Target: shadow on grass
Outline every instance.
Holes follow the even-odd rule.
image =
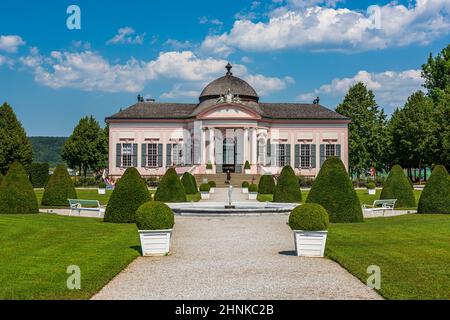
[[[136,251],[142,256],[142,251],[141,246],[131,246],[130,248]]]

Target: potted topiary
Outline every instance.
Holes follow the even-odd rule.
[[[255,200],[257,199],[258,191],[258,185],[255,184],[251,184],[248,189],[248,199],[251,200]]]
[[[369,182],[367,185],[368,194],[371,195],[375,195],[376,193],[376,186],[374,182]]]
[[[327,236],[327,232],[329,221],[329,217],[325,208],[318,204],[310,203],[296,207],[291,213],[289,219],[289,225],[294,233],[295,247],[297,256],[310,257],[323,257],[325,249]]]
[[[142,256],[159,256],[168,255],[170,248],[170,242],[172,230],[174,223],[174,216],[172,211],[165,203],[156,201],[151,201],[140,206],[136,212],[135,219],[140,237],[142,252]]]
[[[99,195],[103,195],[106,194],[106,183],[102,181],[102,182],[99,183],[98,188],[98,193]]]
[[[209,183],[204,183],[200,185],[200,187],[201,199],[206,200],[210,199],[210,191],[211,187],[210,187]]]
[[[208,183],[210,186],[210,193],[213,194],[215,193],[216,183],[213,181],[209,181]]]
[[[211,163],[212,162],[208,162],[208,164],[206,166],[206,174],[213,174],[213,167]]]
[[[251,167],[249,161],[246,161],[244,165],[245,174],[251,174]]]
[[[247,181],[243,181],[245,182],[242,182],[242,193],[247,194],[248,194],[249,183]]]

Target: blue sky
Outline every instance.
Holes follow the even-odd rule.
[[[210,81],[224,74],[227,60],[234,65],[234,74],[245,79],[257,89],[263,102],[300,102],[311,103],[315,96],[320,96],[322,104],[333,109],[342,99],[349,86],[362,80],[375,92],[378,103],[389,113],[396,107],[402,105],[410,93],[421,88],[420,67],[431,53],[435,54],[450,43],[450,0],[384,1],[319,0],[217,1],[78,1],[46,0],[36,1],[2,0],[0,4],[0,100],[10,102],[29,135],[68,136],[80,117],[93,114],[102,124],[105,117],[134,103],[138,93],[155,98],[159,101],[196,102],[199,92]],[[69,30],[66,25],[67,7],[73,3],[81,8],[81,30]],[[368,6],[376,6],[375,11],[367,12]]]

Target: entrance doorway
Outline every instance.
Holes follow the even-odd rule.
[[[230,170],[230,173],[235,173],[236,171],[236,145],[237,145],[235,137],[228,137],[223,140],[223,174]]]

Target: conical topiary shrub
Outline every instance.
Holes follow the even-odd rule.
[[[11,165],[6,176],[2,180],[0,187],[0,214],[32,214],[40,212],[37,199],[27,173],[23,166],[17,162]]]
[[[197,182],[195,176],[191,174],[190,176],[191,176],[194,187],[194,188],[196,191],[197,194],[198,192],[198,187]]]
[[[134,223],[135,221],[137,209],[143,204],[151,200],[150,194],[147,187],[136,168],[128,168],[120,180],[118,181],[110,198],[105,213],[104,220],[105,222],[124,223]]]
[[[441,165],[436,165],[421,195],[418,205],[418,213],[435,214],[450,214],[450,178],[448,173],[445,167]]]
[[[306,203],[314,203],[322,205],[327,211],[331,222],[336,223],[344,223],[361,222],[364,220],[361,206],[359,199],[344,165],[340,159],[336,157],[329,157],[324,163],[317,177],[314,182],[307,198]]]
[[[275,188],[273,200],[274,202],[291,203],[297,203],[302,201],[302,196],[298,180],[293,169],[289,166],[285,166],[282,171]]]
[[[3,178],[4,178],[2,174],[0,174],[0,185],[1,185]]]
[[[405,208],[409,208],[416,207],[416,202],[413,189],[411,184],[408,179],[405,175],[401,166],[397,165],[394,165],[391,170],[386,181],[385,181],[380,197],[381,200],[386,199],[397,199],[395,207]]]
[[[185,172],[182,177],[181,180],[181,182],[185,190],[186,194],[193,195],[191,194],[195,194],[198,192],[196,188],[195,187],[193,180],[194,182],[194,180],[192,176],[189,172]]]
[[[154,197],[154,201],[169,202],[187,202],[186,194],[185,190],[174,168],[169,168],[161,180],[157,190]]]
[[[68,206],[68,199],[77,199],[77,194],[75,188],[66,168],[64,165],[58,165],[53,173],[50,177],[45,188],[43,196],[41,203],[45,206]]]
[[[276,185],[273,177],[270,173],[270,175],[265,175],[261,176],[258,186],[259,193],[262,194],[274,194]]]

